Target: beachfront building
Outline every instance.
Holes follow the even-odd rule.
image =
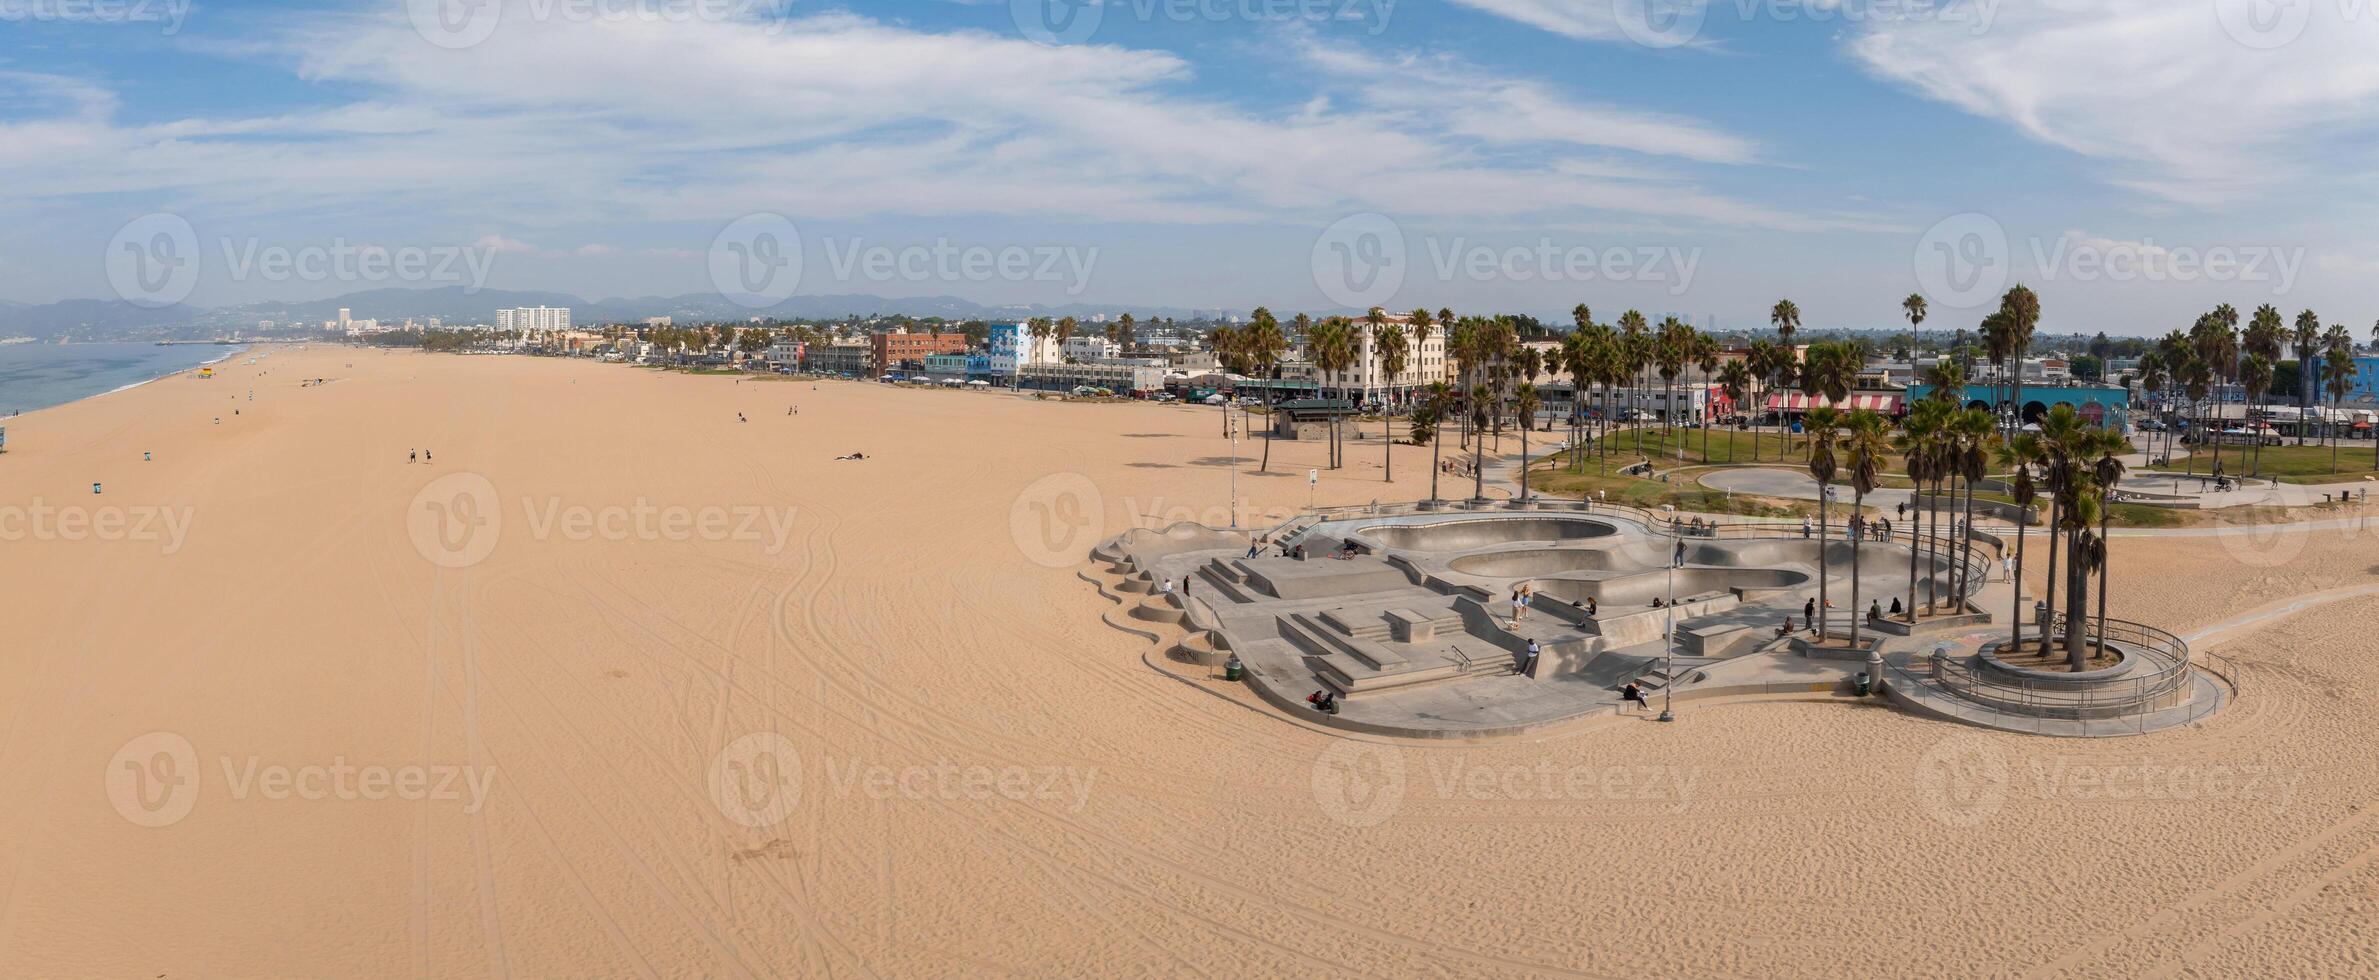
[[[971,352],[934,354],[924,358],[923,373],[925,379],[938,382],[949,381],[967,382],[978,380],[989,381],[991,376],[990,357],[983,352]]]
[[[967,348],[966,336],[960,333],[912,333],[904,330],[873,334],[869,342],[872,349],[872,374],[879,376],[896,372],[923,371],[925,357],[937,354],[963,353]]]
[[[873,373],[873,348],[869,343],[852,340],[812,346],[804,351],[804,369],[814,373],[850,376],[869,375]]]
[[[496,311],[496,329],[503,331],[517,331],[525,337],[539,337],[545,334],[569,330],[572,325],[570,308],[541,307],[501,309]]]
[[[1068,337],[1059,347],[1060,358],[1082,361],[1122,356],[1122,345],[1098,335]]]
[[[1355,357],[1347,369],[1327,372],[1317,369],[1303,351],[1296,359],[1283,363],[1280,372],[1283,390],[1293,389],[1307,393],[1321,391],[1366,401],[1404,404],[1432,382],[1445,379],[1451,362],[1446,353],[1444,331],[1433,324],[1426,341],[1414,344],[1409,316],[1395,315],[1386,317],[1382,323],[1403,326],[1407,339],[1406,362],[1402,371],[1391,377],[1381,363],[1375,328],[1363,317],[1352,321],[1357,334]]]
[[[2121,386],[2071,384],[2049,385],[2026,382],[2011,389],[2021,419],[2028,423],[2035,421],[2058,405],[2070,405],[2088,425],[2123,428],[2130,425],[2130,389]],[[2009,386],[1974,383],[1966,386],[1961,396],[1965,407],[1993,410],[1999,399],[2012,394]],[[1912,404],[1931,396],[1935,386],[1920,383],[1908,386],[1907,397]]]
[[[1621,418],[1638,411],[1680,421],[1702,419],[1730,413],[1735,407],[1715,385],[1679,382],[1672,388],[1656,382],[1645,387],[1620,386],[1614,389],[1598,384],[1586,387],[1581,405],[1575,386],[1565,382],[1540,384],[1548,411],[1564,417],[1577,408],[1590,418]]]
[[[1163,388],[1167,372],[1166,362],[1160,358],[1104,358],[1092,362],[1028,364],[1021,368],[1016,377],[1017,387],[1056,391],[1069,391],[1078,386],[1105,388],[1118,393],[1153,392]]]
[[[803,342],[780,336],[762,353],[763,360],[772,368],[799,370],[802,365],[806,346]]]
[[[1014,385],[1023,367],[1036,364],[1054,363],[1060,359],[1056,342],[1050,337],[1034,337],[1025,323],[998,323],[989,325],[986,343],[994,385]]]

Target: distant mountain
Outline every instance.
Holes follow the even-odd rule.
[[[212,337],[231,330],[253,330],[261,320],[284,324],[318,324],[336,319],[342,307],[355,319],[398,320],[437,317],[450,324],[491,323],[496,309],[556,305],[570,308],[580,324],[635,323],[651,317],[671,316],[679,324],[746,320],[755,316],[783,319],[833,319],[896,315],[953,319],[1020,320],[1038,316],[1084,318],[1130,311],[1138,317],[1193,319],[1245,312],[1083,304],[988,306],[953,296],[890,298],[873,295],[798,295],[768,308],[747,307],[710,293],[588,300],[565,293],[447,287],[423,289],[386,288],[362,291],[316,301],[255,303],[208,309],[179,305],[152,310],[113,300],[72,300],[44,305],[0,301],[0,337],[29,336],[44,340],[186,339]]]
[[[0,307],[0,337],[26,336],[44,340],[111,340],[175,336],[178,329],[192,325],[204,312],[182,304],[152,309],[121,300],[69,300],[50,304],[8,304]]]

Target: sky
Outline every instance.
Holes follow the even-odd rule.
[[[1927,329],[1972,326],[2018,281],[2041,293],[2046,331],[2160,335],[2218,303],[2310,310],[2357,329],[2378,319],[2379,0],[913,0],[825,5],[798,0],[401,0],[295,3],[189,0],[0,0],[0,299],[32,304],[80,297],[214,306],[395,287],[538,288],[598,298],[714,292],[758,308],[793,294],[953,295],[980,302],[1324,311],[1379,306],[1560,315],[1582,302],[1606,322],[1628,307],[1729,330],[1763,326],[1776,299],[1793,298],[1807,327],[1889,328],[1911,292],[1928,297]]]

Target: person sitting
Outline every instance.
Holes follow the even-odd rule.
[[[1889,610],[1892,615],[1901,615],[1904,611],[1901,600],[1896,596]]]
[[[836,457],[836,461],[864,461],[867,457],[861,452],[855,452],[845,455]]]
[[[1598,616],[1599,609],[1597,600],[1592,597],[1588,597],[1586,601],[1586,609],[1588,617],[1591,618]]]
[[[1776,637],[1781,638],[1791,635],[1794,631],[1793,620],[1791,616],[1787,615],[1782,624],[1776,632]]]
[[[1871,601],[1871,607],[1867,614],[1867,619],[1871,622],[1877,621],[1881,619],[1883,614],[1879,601]]]
[[[1664,606],[1663,598],[1655,596],[1651,603],[1651,608],[1663,608]]]

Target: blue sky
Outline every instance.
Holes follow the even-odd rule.
[[[800,237],[800,293],[962,296],[976,301],[1299,309],[1371,305],[1553,313],[1585,301],[1606,318],[1629,306],[1746,327],[1788,295],[1814,326],[1885,327],[1912,290],[1932,297],[1935,326],[1972,325],[2001,285],[2022,280],[2042,292],[2049,329],[2161,334],[2218,302],[2312,309],[2357,327],[2379,317],[2379,237],[2372,229],[2373,110],[2379,100],[2379,0],[1803,0],[1111,1],[1073,11],[1075,32],[1049,29],[1052,0],[814,4],[790,0],[390,0],[365,4],[19,0],[2,8],[0,297],[25,303],[126,293],[108,258],[166,223],[199,253],[179,297],[200,306],[452,282],[600,297],[713,291],[723,231],[751,214],[779,216]],[[411,272],[341,265],[342,248],[424,258]]]

